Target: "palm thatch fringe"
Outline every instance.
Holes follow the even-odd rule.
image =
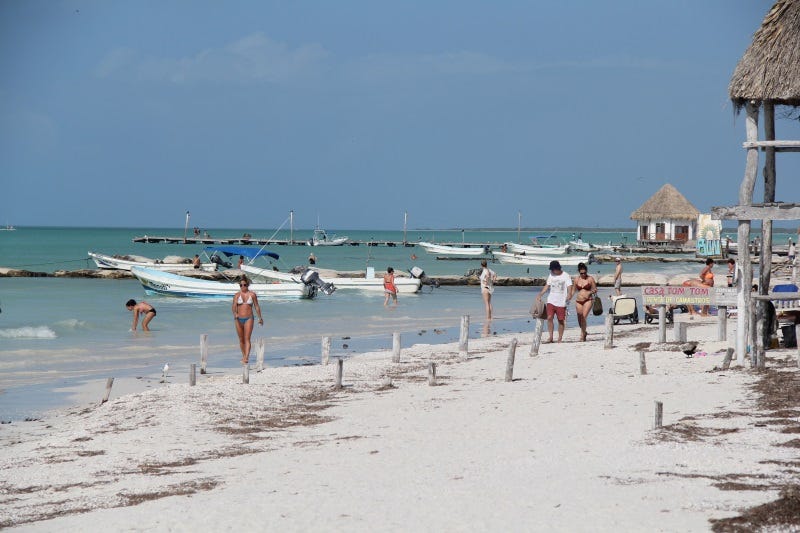
[[[630,217],[633,220],[659,220],[674,219],[681,220],[685,219],[690,220],[696,220],[699,214],[699,210],[688,201],[675,187],[670,184],[666,184],[639,208],[632,213]]]

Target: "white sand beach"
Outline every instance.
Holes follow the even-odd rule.
[[[768,351],[768,371],[760,373],[735,365],[720,372],[727,342],[716,342],[716,319],[692,321],[687,333],[707,355],[690,358],[675,350],[646,351],[647,375],[641,375],[636,344],[656,341],[657,325],[616,326],[614,349],[603,349],[602,328],[591,328],[588,343],[577,342],[578,330],[568,330],[563,344],[543,344],[537,356],[530,356],[532,333],[519,335],[513,382],[503,380],[511,335],[470,339],[468,359],[461,358],[457,345],[413,346],[404,338],[400,364],[394,364],[388,351],[360,355],[344,361],[344,390],[333,390],[335,364],[251,370],[249,386],[237,375],[199,376],[196,387],[188,386],[188,369],[171,369],[168,385],[52,413],[46,420],[0,425],[2,479],[0,525],[23,531],[220,531],[702,531],[711,529],[713,520],[737,516],[746,509],[779,499],[779,488],[797,481],[798,451],[793,433],[800,429],[800,410],[765,401],[755,386],[767,376],[797,380],[796,349]],[[663,401],[663,428],[654,430],[654,401]],[[428,385],[427,362],[437,362],[437,386]],[[728,329],[731,341],[736,331],[732,320]],[[103,385],[92,392],[100,400]]]

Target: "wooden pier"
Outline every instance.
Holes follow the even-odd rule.
[[[140,237],[135,237],[132,239],[134,243],[157,243],[201,245],[257,245],[261,246],[265,245],[286,246],[305,246],[309,245],[307,240],[269,239],[247,238],[242,237],[234,238],[220,238],[193,236],[189,237],[155,236],[145,235]],[[416,243],[412,242],[377,240],[363,241],[351,240],[339,246],[376,246],[399,247],[414,247]],[[474,246],[484,246],[476,244]]]

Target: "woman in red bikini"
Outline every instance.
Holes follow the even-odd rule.
[[[394,271],[392,267],[388,267],[387,272],[383,277],[383,283],[385,295],[384,306],[387,306],[390,298],[393,300],[393,305],[397,306],[397,289],[395,283]]]
[[[249,281],[246,276],[239,281],[240,290],[234,295],[232,305],[232,310],[235,320],[235,325],[239,341],[242,357],[241,361],[243,365],[248,363],[251,349],[251,337],[254,326],[254,308],[259,317],[259,324],[263,326],[263,319],[256,293],[249,291]]]
[[[592,310],[593,299],[597,292],[597,285],[595,280],[592,276],[588,275],[587,265],[582,262],[578,264],[578,275],[573,280],[567,300],[572,297],[573,292],[577,291],[575,305],[577,318],[581,331],[580,341],[586,341],[587,333],[587,318]]]

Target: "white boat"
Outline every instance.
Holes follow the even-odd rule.
[[[170,272],[176,272],[186,270],[193,270],[194,268],[191,262],[161,262],[150,260],[141,260],[145,258],[136,258],[128,256],[111,256],[99,253],[89,251],[88,253],[99,269],[109,269],[130,271],[132,267],[139,267]],[[200,270],[207,271],[215,271],[217,268],[217,264],[213,262],[201,263]]]
[[[365,277],[340,276],[332,277],[320,275],[322,282],[333,284],[337,290],[357,290],[383,293],[383,276],[369,278]],[[287,282],[292,282],[300,279],[300,275],[260,268],[250,265],[242,265],[241,270],[257,278],[272,279]],[[405,294],[417,293],[421,287],[421,279],[413,277],[403,277],[395,276],[395,283],[398,293]]]
[[[132,267],[131,272],[142,284],[147,294],[158,294],[172,296],[206,298],[220,297],[218,298],[232,297],[240,288],[237,281],[220,281],[200,279],[152,269],[139,267]],[[317,286],[299,281],[297,283],[291,282],[251,283],[249,289],[257,294],[260,298],[273,299],[310,299],[315,297],[317,293]]]
[[[527,255],[504,252],[493,251],[493,255],[498,262],[505,264],[514,264],[540,266],[549,266],[551,261],[556,260],[563,266],[575,266],[582,262],[588,264],[593,261],[593,255],[589,254],[585,256],[572,256],[568,255],[560,256]]]
[[[444,257],[478,257],[487,255],[489,252],[489,246],[460,247],[445,245],[439,245],[427,242],[418,242],[417,244],[424,249],[428,253]]]
[[[12,225],[7,224],[5,227],[0,227],[0,231],[16,231],[16,228]]]
[[[527,245],[510,242],[507,242],[503,244],[509,252],[514,253],[528,255],[564,255],[569,251],[569,247],[567,245],[555,246],[543,246]]]
[[[325,230],[318,227],[314,231],[312,238],[306,243],[310,246],[342,246],[350,240],[347,236],[343,236],[339,237],[334,234],[328,235]]]
[[[591,252],[600,251],[609,252],[614,251],[614,247],[610,243],[607,245],[597,245],[584,241],[580,235],[576,237],[573,234],[573,238],[568,242],[569,248],[574,251],[585,252]]]

